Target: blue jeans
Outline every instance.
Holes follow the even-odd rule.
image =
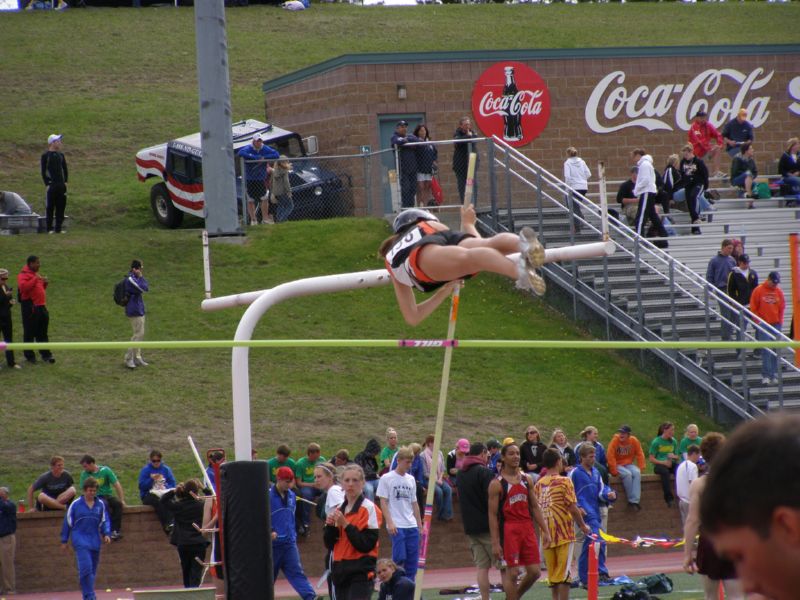
[[[296,503],[300,513],[300,520],[304,526],[309,526],[310,522],[311,505],[305,502],[300,501]],[[314,501],[321,493],[320,489],[313,487],[304,487],[299,487],[299,496],[309,501]]]
[[[735,187],[745,187],[745,180],[752,175],[750,171],[745,172],[741,173],[731,180],[731,185]]]
[[[623,485],[629,503],[639,504],[641,495],[641,472],[637,465],[633,464],[627,465],[618,465],[617,468],[619,476],[622,480]]]
[[[81,587],[83,600],[96,600],[95,590],[94,592],[96,574],[99,562],[99,558],[100,554],[99,550],[92,550],[80,547],[74,548],[80,584]]]
[[[778,365],[777,360],[777,356],[774,349],[769,349],[763,348],[761,350],[762,366],[761,370],[762,378],[767,378],[772,379],[776,377]],[[779,325],[775,324],[766,325],[762,323],[756,331],[756,338],[760,341],[775,341]],[[763,332],[762,327],[768,329]]]
[[[453,518],[452,489],[448,483],[444,482],[435,484],[434,497],[435,504],[438,508],[437,517],[440,520],[449,520]]]
[[[392,548],[392,560],[399,566],[403,568],[407,577],[414,581],[418,567],[419,555],[419,529],[415,527],[413,528],[398,528],[396,534],[391,536]]]
[[[587,536],[584,539],[578,562],[579,579],[582,584],[587,584],[588,580],[588,559],[589,547],[593,540]],[[598,560],[598,573],[608,575],[608,571],[605,565],[606,543],[600,539],[594,543],[600,543],[600,550]],[[592,533],[599,535],[600,521],[589,518],[585,522],[591,529]]]
[[[284,574],[292,587],[299,596],[304,600],[314,600],[316,594],[304,571],[300,561],[300,557],[296,543],[273,543],[273,572],[274,580],[276,580],[280,571],[283,570]]]
[[[294,208],[293,200],[290,195],[277,195],[276,222],[283,222],[287,220]]]
[[[372,501],[375,501],[375,497],[377,489],[379,482],[379,479],[369,480],[365,482],[363,494]]]

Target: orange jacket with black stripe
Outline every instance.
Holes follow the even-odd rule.
[[[353,576],[369,579],[374,578],[378,549],[379,529],[382,523],[382,514],[379,508],[370,500],[362,495],[353,506],[353,511],[347,512],[348,499],[338,508],[343,512],[348,523],[346,527],[326,525],[324,529],[324,541],[327,548],[331,551],[332,565],[331,569],[333,584],[340,585]]]

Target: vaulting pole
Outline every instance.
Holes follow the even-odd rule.
[[[431,525],[436,484],[439,474],[439,457],[449,382],[450,369],[453,349],[453,343],[445,346],[445,351],[437,412],[434,433],[434,443],[432,451],[432,458],[427,490],[418,566],[419,566],[415,582],[414,600],[420,600],[422,591]],[[452,295],[447,336],[448,341],[454,339],[460,293],[460,288],[456,287]]]

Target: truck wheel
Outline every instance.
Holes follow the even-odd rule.
[[[170,197],[165,183],[158,183],[151,188],[151,207],[156,220],[161,224],[169,228],[176,228],[181,225],[183,218],[183,212],[179,210],[174,206]]]

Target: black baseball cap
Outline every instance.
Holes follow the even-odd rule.
[[[768,274],[768,279],[772,281],[773,283],[778,284],[779,284],[781,280],[780,273],[776,271],[773,271]]]
[[[404,126],[408,126],[410,124],[405,120],[401,120],[397,122],[396,127]]]
[[[748,263],[749,265],[750,259],[750,258],[748,254],[743,254],[739,256],[738,261],[739,262]]]
[[[706,117],[707,115],[708,114],[704,111],[700,110],[694,116],[694,118],[702,117]]]
[[[618,430],[618,432],[623,433],[631,433],[632,431],[631,427],[628,425],[622,425]]]

